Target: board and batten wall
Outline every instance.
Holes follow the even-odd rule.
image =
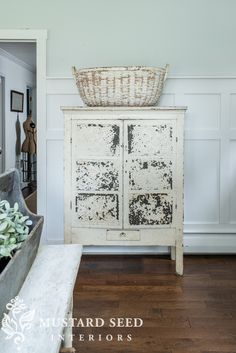
[[[180,78],[168,78],[160,103],[161,106],[172,105],[188,105],[185,127],[185,205],[184,238],[185,252],[236,252],[236,78],[178,77]],[[47,83],[47,203],[46,225],[47,243],[59,243],[63,241],[63,146],[64,122],[60,106],[76,106],[82,104],[74,82],[72,78],[48,78]],[[166,251],[166,249],[134,248],[89,248],[87,252],[145,252]]]

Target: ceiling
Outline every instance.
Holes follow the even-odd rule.
[[[17,58],[19,60],[31,67],[31,71],[36,71],[36,43],[28,42],[0,42],[0,48]]]

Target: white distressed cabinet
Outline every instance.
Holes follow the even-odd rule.
[[[64,166],[65,170],[65,242],[87,245],[156,246],[160,245],[171,246],[171,258],[176,260],[176,273],[183,274],[183,132],[185,107],[109,108],[63,107],[65,123],[65,138],[64,142],[65,160]]]

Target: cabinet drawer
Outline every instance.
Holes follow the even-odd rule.
[[[127,231],[125,230],[107,230],[106,236],[106,240],[111,241],[136,241],[140,240],[140,231],[138,230]]]

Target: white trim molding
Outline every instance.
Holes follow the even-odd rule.
[[[184,254],[236,254],[236,236],[232,234],[208,234],[184,234]],[[150,255],[154,254],[166,254],[170,252],[170,249],[167,247],[149,247],[145,246],[141,247],[135,247],[131,246],[129,247],[113,246],[107,247],[109,246],[90,246],[92,247],[84,246],[83,249],[83,253],[88,254],[104,254],[121,255],[128,254],[137,255],[146,254]],[[63,240],[59,239],[51,240],[47,240],[47,244],[63,244]]]
[[[0,56],[4,57],[18,65],[29,71],[33,73],[35,73],[35,71],[33,67],[25,62],[19,59],[13,55],[11,54],[7,51],[1,48],[0,49]]]

